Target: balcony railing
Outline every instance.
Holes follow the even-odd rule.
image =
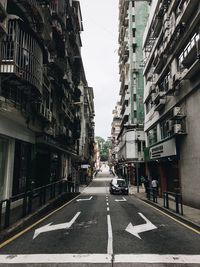
[[[42,90],[43,73],[42,68],[42,52],[36,40],[27,32],[23,31],[22,27],[22,23],[17,20],[9,20],[8,27],[8,35],[1,41],[0,60],[0,73],[3,75],[9,75],[13,74],[12,78],[11,77],[10,82],[14,82],[20,85],[22,83],[27,82],[31,85],[35,87],[41,94]]]
[[[42,26],[44,22],[43,17],[41,10],[41,8],[37,0],[13,0],[18,6],[23,8],[24,11],[25,9],[25,13],[28,18],[29,21],[32,22],[32,18],[34,17],[34,23],[32,25],[34,30],[38,30],[37,31],[41,29],[41,24]],[[36,24],[36,29],[35,27]]]

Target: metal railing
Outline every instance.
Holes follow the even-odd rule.
[[[179,214],[183,215],[183,210],[182,195],[180,193],[165,191],[167,192],[163,192],[163,203],[164,207],[168,209],[173,208],[169,206],[170,201],[168,200],[173,200],[171,201],[175,202],[175,209],[176,213],[181,213]]]
[[[146,195],[148,200],[152,200],[153,202],[157,203],[158,190],[153,188],[147,188],[146,191]]]
[[[175,209],[176,213],[183,215],[183,209],[182,196],[180,193],[165,191],[167,192],[163,192],[163,204],[164,208],[171,209]],[[146,191],[146,195],[147,199],[152,201],[156,203],[159,201],[157,201],[158,197],[158,190],[153,188],[147,188]]]
[[[64,180],[60,180],[62,181],[55,182],[20,194],[16,195],[4,200],[0,201],[0,230],[7,228],[22,218],[36,211],[41,207],[45,205],[48,201],[52,200],[67,193],[79,193],[79,185],[75,183]]]

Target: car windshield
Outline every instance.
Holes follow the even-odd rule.
[[[126,181],[124,180],[117,180],[116,183],[118,186],[123,187],[121,186],[126,186]]]

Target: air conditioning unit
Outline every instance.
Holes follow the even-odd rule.
[[[182,113],[181,107],[174,107],[173,110],[173,116],[183,116],[183,111]]]
[[[174,124],[173,128],[174,130],[174,134],[177,134],[182,133],[182,125],[180,124]]]

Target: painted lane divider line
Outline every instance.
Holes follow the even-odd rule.
[[[111,219],[110,215],[107,215],[108,232],[108,240],[107,249],[107,253],[108,255],[112,255],[113,253],[113,235],[112,230]]]
[[[127,201],[123,196],[122,199],[115,199],[116,202],[123,202]]]
[[[75,200],[78,202],[83,201],[90,201],[93,197],[92,195],[90,198],[84,199],[79,199]]]
[[[33,238],[34,239],[40,234],[46,232],[48,232],[58,230],[65,229],[69,229],[76,220],[80,214],[82,212],[77,212],[75,216],[74,216],[70,222],[62,223],[61,224],[51,225],[53,223],[50,223],[35,230]]]
[[[129,223],[129,224],[125,230],[126,231],[140,239],[142,238],[139,236],[139,232],[140,233],[156,229],[158,228],[150,222],[142,213],[138,213],[145,221],[146,223],[144,224],[133,226],[132,223]]]

